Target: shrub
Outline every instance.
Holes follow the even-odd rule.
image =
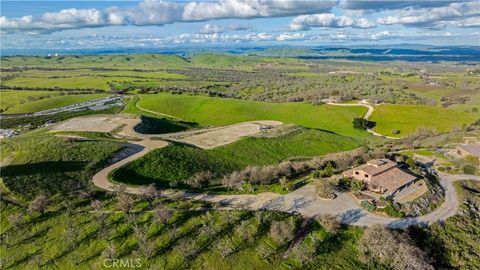
[[[293,239],[295,232],[295,225],[292,221],[288,220],[283,220],[285,221],[276,221],[272,222],[270,229],[269,235],[278,243],[282,244],[289,241]]]
[[[329,181],[322,181],[318,186],[317,188],[318,194],[321,198],[329,199],[333,199],[334,197],[335,186]]]
[[[462,167],[462,171],[466,174],[474,175],[475,174],[477,170],[473,165],[467,164]]]
[[[352,179],[347,177],[343,177],[341,178],[340,178],[337,185],[337,189],[340,191],[342,191],[347,192],[351,190],[351,183]]]
[[[49,202],[48,198],[44,195],[39,195],[32,201],[28,207],[28,211],[31,213],[35,213],[36,212],[42,214],[43,214],[46,209],[48,206]]]
[[[343,177],[338,181],[337,188],[338,190],[346,192],[351,191],[358,191],[363,189],[364,188],[364,184],[360,181],[358,181],[348,177]]]
[[[191,176],[187,182],[191,187],[198,188],[202,188],[208,186],[211,180],[213,179],[214,175],[209,171],[203,171],[195,173],[192,177]]]
[[[397,209],[398,208],[390,204],[388,204],[385,208],[381,209],[378,210],[382,212],[383,212],[390,216],[398,218],[402,218],[405,217],[405,213],[400,211],[401,210]]]
[[[375,211],[376,210],[376,206],[368,201],[362,201],[361,204],[361,206],[371,212]]]

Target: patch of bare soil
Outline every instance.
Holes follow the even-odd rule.
[[[212,130],[199,133],[195,133],[190,135],[185,136],[175,140],[199,147],[205,149],[211,149],[228,144],[234,142],[238,140],[242,137],[253,135],[261,132],[269,130],[274,127],[282,124],[281,122],[273,121],[256,121],[252,122],[248,122],[236,124],[231,125],[219,128],[212,129]]]

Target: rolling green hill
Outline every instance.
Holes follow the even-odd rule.
[[[3,113],[10,114],[16,114],[36,112],[51,109],[83,102],[87,101],[101,98],[109,96],[109,94],[81,94],[77,95],[69,95],[57,96],[29,102],[25,102],[11,107]]]
[[[368,133],[353,128],[352,123],[353,118],[363,116],[367,109],[363,107],[344,107],[325,105],[316,106],[305,103],[270,103],[249,101],[234,99],[213,98],[201,96],[175,95],[162,93],[154,95],[139,95],[138,105],[142,108],[174,116],[189,121],[196,122],[202,125],[223,125],[255,120],[277,120],[286,123],[296,124],[310,128],[316,128],[333,132],[344,135],[367,137]]]
[[[299,130],[288,134],[272,138],[263,138],[249,137],[228,145],[209,150],[205,150],[181,145],[171,145],[164,148],[155,150],[140,158],[112,172],[111,178],[115,181],[128,184],[139,185],[154,183],[162,187],[169,187],[170,183],[176,181],[183,182],[198,172],[210,171],[218,177],[235,170],[241,169],[249,165],[260,165],[275,164],[283,160],[294,157],[312,157],[334,152],[349,150],[360,146],[361,142],[352,138],[317,130]]]
[[[28,103],[36,100],[53,97],[61,95],[61,91],[12,91],[2,90],[0,93],[0,109],[5,112],[6,111],[20,105],[24,103]]]
[[[374,107],[376,108],[370,120],[376,122],[375,131],[384,135],[391,136],[405,136],[414,132],[420,128],[426,128],[438,131],[443,132],[458,128],[462,128],[462,124],[470,124],[480,117],[480,113],[467,112],[460,110],[430,106],[414,105],[401,105],[387,104]],[[399,130],[400,134],[395,134],[392,132],[394,129]]]

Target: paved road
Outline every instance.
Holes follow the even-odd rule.
[[[374,111],[374,107],[370,105],[362,103],[337,103],[329,102],[326,104],[330,105],[339,106],[360,106],[367,107],[368,109],[367,113],[365,114],[363,118],[367,120],[368,120],[373,113]],[[384,137],[384,138],[393,139],[399,139],[401,138],[387,136],[376,132],[369,128],[367,131],[375,136]]]
[[[228,207],[240,207],[252,210],[274,210],[301,214],[307,217],[314,217],[318,215],[328,214],[337,216],[338,220],[345,224],[364,226],[370,226],[376,224],[381,224],[391,228],[405,228],[413,224],[423,225],[445,219],[456,214],[459,207],[457,195],[452,183],[457,180],[468,179],[480,181],[480,177],[465,175],[451,175],[439,172],[440,182],[445,190],[445,202],[432,213],[416,218],[398,219],[377,215],[366,211],[358,205],[355,199],[348,194],[341,194],[333,200],[325,200],[318,197],[315,185],[308,184],[292,192],[285,195],[274,193],[263,193],[256,195],[214,195],[169,191],[162,191],[161,195],[167,197],[180,197],[189,199],[220,203]],[[106,190],[113,190],[114,185],[108,180],[107,176],[111,171],[124,165],[129,162],[139,158],[154,149],[165,147],[169,143],[159,140],[153,140],[145,137],[142,141],[129,143],[127,154],[116,157],[118,161],[98,172],[93,178],[93,182],[96,186]],[[138,194],[142,191],[142,187],[127,187],[127,193]]]

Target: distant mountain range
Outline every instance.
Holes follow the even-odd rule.
[[[162,48],[137,48],[67,49],[54,50],[48,49],[7,49],[1,51],[2,56],[25,55],[36,55],[40,56],[57,55],[88,55],[129,54],[159,53],[166,54],[178,54],[184,56],[204,52],[226,53],[240,55],[278,56],[281,57],[296,57],[304,59],[341,59],[375,61],[389,61],[393,60],[430,62],[447,61],[476,62],[480,62],[480,46],[440,46],[409,44],[399,44],[395,45],[381,45],[373,46],[369,45],[347,46],[313,46],[309,47],[303,46],[254,46],[250,47],[242,46],[235,47],[231,46],[207,47],[194,48],[190,47]]]

